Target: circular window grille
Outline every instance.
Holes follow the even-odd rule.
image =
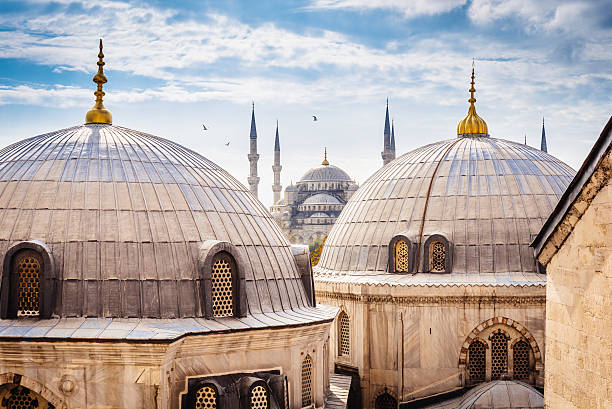
[[[38,399],[37,399],[31,395],[31,391],[25,388],[18,386],[12,390],[6,400],[6,409],[39,409],[39,404]]]
[[[410,272],[409,253],[409,247],[406,241],[400,239],[395,245],[395,271],[400,272]]]
[[[268,405],[268,396],[266,388],[260,385],[257,385],[251,389],[251,409],[267,409]]]
[[[513,375],[514,379],[521,380],[528,380],[530,372],[529,357],[530,346],[524,341],[520,340],[514,344],[513,349]]]
[[[376,398],[376,403],[375,405],[376,409],[397,409],[397,402],[395,398],[388,393],[384,393],[382,394]]]
[[[312,405],[312,363],[311,356],[307,355],[302,364],[302,407],[308,407]]]
[[[209,386],[205,386],[201,388],[196,392],[196,398],[195,409],[216,409],[216,403],[217,399],[216,392],[214,388]]]
[[[349,356],[350,352],[350,322],[348,316],[343,310],[340,315],[339,322],[340,326],[339,341],[339,356]]]
[[[39,257],[33,252],[26,252],[19,257],[16,265],[17,271],[18,290],[17,309],[17,317],[39,316],[40,311],[39,305],[40,295],[39,290],[41,263]]]
[[[486,368],[486,348],[484,344],[480,341],[476,341],[471,343],[468,349],[468,369],[470,380],[473,382],[481,382],[485,380]]]
[[[213,316],[220,317],[233,316],[234,312],[233,301],[232,268],[232,264],[227,256],[221,256],[213,263],[212,270],[212,278],[211,276],[212,286]]]
[[[502,375],[507,374],[508,358],[508,352],[507,339],[505,333],[499,332],[492,335],[490,339],[491,341],[491,379],[494,380],[500,379]]]
[[[438,241],[436,241],[431,244],[430,249],[430,272],[445,272],[445,264],[446,254],[445,247],[443,243]]]

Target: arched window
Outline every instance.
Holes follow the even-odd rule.
[[[40,312],[40,286],[43,262],[40,254],[36,251],[27,249],[17,252],[13,257],[11,271],[12,278],[11,282],[14,286],[12,293],[16,295],[16,313],[17,317],[28,317],[39,316]]]
[[[377,397],[376,399],[375,406],[376,409],[397,409],[397,400],[391,395],[389,393],[385,392]]]
[[[408,243],[404,240],[398,240],[395,244],[395,272],[410,272],[410,249]]]
[[[349,356],[350,352],[350,322],[349,317],[345,311],[341,311],[339,317],[338,340],[338,352],[339,356]]]
[[[508,336],[500,330],[499,330],[490,336],[491,346],[491,380],[497,380],[499,379],[508,372]]]
[[[267,390],[262,384],[258,384],[252,388],[250,394],[250,409],[267,409],[269,406],[269,395]]]
[[[48,409],[53,407],[49,402],[37,393],[21,385],[6,384],[1,386],[0,387],[0,408],[7,409]]]
[[[310,407],[312,404],[312,360],[310,355],[306,355],[306,356],[302,363],[302,407]]]
[[[234,306],[235,304],[234,300],[235,288],[234,278],[235,274],[235,263],[231,255],[225,252],[220,252],[215,255],[212,264],[211,280],[212,298],[212,309],[214,317],[222,317],[233,316],[235,310]]]
[[[445,272],[446,268],[446,251],[444,243],[440,241],[433,241],[429,246],[429,272]]]
[[[216,409],[217,407],[218,395],[215,387],[211,385],[205,385],[196,391],[195,402],[195,409]]]
[[[512,348],[513,350],[513,378],[519,380],[528,380],[530,373],[530,346],[524,340],[520,340],[514,344]]]
[[[470,344],[468,351],[468,365],[467,365],[469,376],[470,382],[484,382],[486,373],[486,347],[484,343],[480,341],[475,341]]]

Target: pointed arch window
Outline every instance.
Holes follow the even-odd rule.
[[[405,235],[397,235],[390,240],[389,247],[389,259],[388,268],[390,272],[399,273],[407,273],[412,271],[412,246],[410,241]]]
[[[489,337],[491,344],[491,380],[498,380],[508,373],[508,337],[502,330],[498,330]]]
[[[302,406],[303,408],[312,406],[313,399],[312,398],[312,361],[311,356],[307,354],[302,363]]]
[[[423,248],[423,255],[424,263],[422,267],[424,272],[439,273],[450,273],[452,268],[452,256],[451,252],[452,248],[451,244],[442,234],[434,234],[427,239]]]
[[[468,352],[468,365],[467,365],[469,376],[470,382],[474,383],[477,382],[484,382],[486,374],[486,346],[483,342],[476,340],[469,345]]]
[[[226,252],[220,252],[215,255],[212,264],[211,280],[212,290],[212,308],[214,317],[224,317],[233,316],[235,312],[235,278],[236,264],[232,256]]]
[[[267,388],[259,383],[252,387],[250,394],[250,409],[268,409],[270,401],[269,394]]]
[[[339,317],[338,324],[339,322],[338,331],[338,355],[348,357],[350,354],[350,322],[348,314],[344,311],[341,311]]]
[[[429,269],[430,272],[445,272],[445,266],[446,254],[445,247],[443,243],[439,241],[435,241],[430,244],[429,249],[429,260],[430,264]]]
[[[397,409],[397,400],[391,395],[387,392],[380,394],[376,399],[375,404],[375,408],[378,409]]]
[[[530,364],[530,355],[531,349],[528,343],[523,340],[520,340],[512,346],[513,358],[512,360],[513,364],[513,378],[519,380],[523,380],[528,381],[530,376],[531,369]]]
[[[40,315],[40,281],[43,263],[41,255],[35,251],[31,250],[22,250],[14,256],[12,269],[13,278],[12,282],[15,283],[17,295],[16,303],[17,301],[16,309],[17,317],[35,317]]]
[[[195,402],[195,409],[217,409],[218,395],[216,388],[212,385],[205,385],[196,391]]]

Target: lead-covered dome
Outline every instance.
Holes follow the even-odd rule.
[[[428,239],[435,236],[444,244],[439,250],[447,252],[448,271],[460,273],[533,272],[536,268],[532,252],[529,246],[574,175],[574,171],[567,165],[549,154],[522,144],[486,137],[464,137],[431,144],[406,153],[373,174],[355,193],[346,205],[327,238],[321,258],[316,268],[317,273],[366,274],[389,272],[389,255],[396,250],[388,248],[393,239],[399,237],[408,244],[400,250],[413,255],[408,263],[418,263],[418,268],[406,266],[407,271],[430,271],[424,260],[433,256],[424,249]]]
[[[313,168],[312,168],[305,173],[300,180],[300,182],[312,182],[335,181],[345,181],[350,182],[351,180],[350,176],[343,170],[336,166],[332,165],[323,165]]]
[[[207,278],[201,275],[203,243],[224,242],[236,250],[238,269],[244,273],[247,314],[302,308],[310,304],[289,244],[263,205],[226,171],[204,157],[169,140],[117,126],[90,124],[61,130],[21,141],[0,150],[0,258],[16,243],[33,240],[44,243],[55,261],[56,295],[52,313],[61,316],[154,317],[204,317],[202,297]]]

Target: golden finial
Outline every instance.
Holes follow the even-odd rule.
[[[86,113],[85,123],[88,124],[96,123],[101,124],[112,124],[112,114],[104,107],[102,98],[105,94],[102,89],[103,84],[107,82],[107,79],[103,71],[103,66],[106,64],[102,61],[104,56],[103,51],[102,39],[100,38],[98,59],[99,59],[97,63],[98,67],[98,71],[93,78],[93,82],[97,83],[97,89],[94,93],[96,100],[94,106]]]
[[[326,148],[325,146],[324,156],[324,160],[322,161],[322,165],[326,165],[325,166],[329,165],[329,163],[327,159],[327,155]]]
[[[471,86],[469,90],[470,94],[468,101],[470,105],[467,116],[459,122],[457,129],[458,136],[465,137],[489,136],[487,124],[482,118],[477,115],[474,103],[477,101],[474,95],[475,91],[474,59],[472,63]]]

